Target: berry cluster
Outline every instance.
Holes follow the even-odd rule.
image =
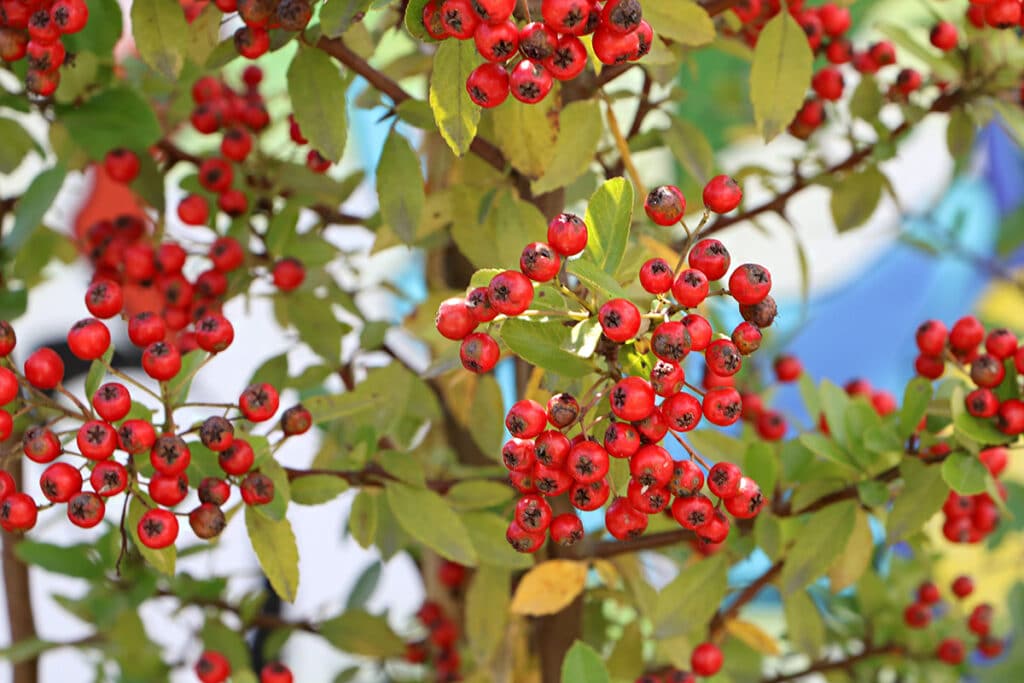
[[[55,92],[60,82],[60,67],[71,60],[72,56],[66,50],[61,40],[62,36],[79,32],[86,26],[89,14],[86,0],[1,0],[0,5],[0,59],[6,62],[15,62],[27,57],[28,69],[25,79],[26,87],[29,92],[40,97],[49,97]]]
[[[648,315],[626,298],[609,299],[595,312],[606,344],[612,347],[606,358],[617,358],[616,345],[641,344],[655,356],[644,375],[623,376],[615,361],[582,410],[578,399],[567,393],[554,395],[545,406],[524,398],[509,409],[505,423],[513,438],[504,445],[502,456],[514,485],[521,494],[506,539],[520,552],[534,552],[542,546],[548,531],[555,542],[568,546],[583,537],[583,527],[574,513],[554,516],[546,498],[566,494],[574,508],[585,511],[601,509],[612,495],[607,478],[611,458],[628,459],[632,477],[625,497],[616,497],[606,509],[605,525],[614,538],[623,539],[644,533],[650,516],[671,508],[671,516],[709,545],[725,540],[731,525],[728,517],[702,491],[705,483],[733,517],[752,519],[765,502],[760,488],[733,464],[721,462],[710,468],[679,436],[695,428],[703,418],[718,426],[728,426],[740,419],[744,404],[733,380],[745,357],[759,348],[762,328],[772,325],[776,312],[768,270],[757,264],[742,264],[728,277],[728,289],[711,290],[711,282],[725,278],[732,260],[720,241],[707,238],[688,244],[675,268],[659,257],[645,262],[637,275],[642,288],[652,296]],[[520,272],[505,271],[493,277],[488,286],[476,288],[465,298],[443,301],[436,319],[437,330],[448,339],[462,340],[460,355],[465,368],[477,373],[492,370],[500,355],[499,345],[488,332],[473,332],[481,322],[498,323],[497,316],[529,316],[535,285],[554,280],[561,274],[562,260],[580,254],[588,242],[587,226],[578,216],[562,213],[550,222],[547,243],[528,244],[521,255]],[[724,338],[715,339],[711,322],[692,310],[714,295],[732,295],[744,320]],[[683,221],[687,201],[674,185],[653,190],[645,200],[645,212],[657,225],[670,226]],[[703,226],[711,212],[727,213],[738,207],[743,194],[733,179],[719,175],[705,186]],[[600,399],[606,383],[610,417],[601,442],[589,436],[583,420]],[[703,354],[706,392],[687,384],[682,364],[691,351]],[[669,433],[691,452],[690,460],[675,461],[659,443]]]
[[[209,650],[202,653],[194,666],[194,672],[201,683],[224,683],[231,677],[231,665],[227,658],[220,652]],[[261,669],[259,683],[293,683],[294,678],[290,669],[285,665],[279,662],[272,662],[267,664]]]
[[[953,612],[949,610],[942,610],[941,595],[938,586],[932,582],[924,582],[918,588],[915,601],[906,607],[903,614],[905,624],[912,629],[926,629],[936,616],[952,617]],[[999,656],[1004,648],[1004,642],[991,634],[992,606],[985,602],[974,607],[965,619],[968,631],[977,638],[976,649],[979,654],[987,659]],[[962,663],[966,655],[966,648],[963,639],[949,635],[940,641],[935,652],[935,657],[941,661],[954,666]],[[974,583],[970,577],[961,574],[952,583],[950,589],[957,600],[964,600],[974,591]]]
[[[109,365],[110,330],[100,318],[111,318],[120,311],[120,288],[115,283],[99,281],[88,288],[85,305],[96,318],[86,318],[72,325],[66,340],[72,353],[81,360],[96,361],[119,380],[101,384],[85,402],[63,387],[64,365],[58,353],[44,346],[28,356],[20,373],[9,359],[17,341],[11,325],[0,320],[0,406],[13,406],[14,414],[0,407],[0,442],[12,436],[15,417],[26,417],[20,451],[31,461],[48,465],[40,477],[39,487],[48,504],[38,505],[30,495],[15,490],[14,481],[7,472],[0,472],[0,526],[9,531],[27,531],[35,525],[39,508],[65,505],[68,519],[77,527],[92,528],[105,518],[107,499],[121,493],[138,498],[147,508],[137,526],[138,539],[151,549],[173,545],[179,533],[178,516],[186,516],[196,536],[206,539],[218,536],[226,524],[222,507],[236,484],[246,505],[263,505],[274,499],[274,481],[259,470],[255,448],[241,435],[236,439],[236,422],[264,423],[278,414],[278,392],[268,384],[251,384],[233,404],[224,404],[225,415],[213,415],[188,429],[176,431],[172,411],[190,405],[183,399],[176,404],[170,397],[170,381],[188,382],[201,365],[183,378],[181,354],[175,346],[158,339],[145,339],[142,363],[145,373],[159,384],[159,392]],[[215,455],[224,478],[205,477],[197,488],[200,504],[188,513],[171,511],[189,495],[188,468],[197,445],[194,433],[200,444]],[[213,313],[199,321],[195,338],[201,348],[215,355],[229,346],[235,334],[228,319]],[[308,431],[312,421],[309,412],[299,404],[285,411],[279,423],[284,438]],[[163,401],[165,415],[162,427],[153,422],[151,411],[133,403],[132,391]],[[69,399],[75,407],[65,407],[45,392],[55,391]],[[138,344],[138,315],[128,325],[130,338]],[[77,466],[59,458],[63,455],[82,461]],[[57,416],[45,420],[36,414],[46,411]]]
[[[920,376],[934,380],[944,375],[946,361],[962,366],[976,387],[965,396],[965,409],[974,417],[993,420],[998,430],[1010,437],[1024,433],[1024,402],[1018,398],[1018,387],[1015,377],[1007,374],[1007,368],[1012,366],[1018,373],[1024,371],[1024,346],[1019,346],[1016,336],[1007,329],[994,329],[987,333],[983,325],[973,316],[964,316],[949,329],[939,320],[929,320],[920,325],[916,333],[916,342],[920,352],[915,362],[915,369]],[[984,353],[980,348],[984,343]]]
[[[436,602],[426,601],[416,613],[417,618],[428,630],[427,638],[406,644],[405,660],[414,664],[429,664],[433,665],[436,683],[448,683],[462,679],[460,672],[461,661],[457,646],[459,631],[458,624],[444,613],[444,609]]]
[[[951,490],[942,509],[945,516],[942,532],[946,539],[955,543],[979,543],[996,530],[1000,520],[999,508],[990,494],[986,492],[970,495],[961,495]],[[979,460],[984,464],[994,478],[998,478],[1005,469],[1009,458],[1009,451],[1002,447],[993,447],[982,450],[978,455]],[[942,443],[932,447],[931,454],[939,455],[949,451],[949,445]],[[1002,482],[997,479],[995,483],[1000,497],[1005,500],[1008,492]]]
[[[579,36],[591,34],[594,53],[605,65],[639,60],[650,50],[654,35],[650,26],[643,18],[640,0],[608,0],[601,6],[597,0],[541,0],[541,21],[528,20],[520,27],[511,16],[517,0],[432,0],[424,6],[422,20],[427,33],[436,40],[448,39],[473,40],[479,53],[486,61],[467,77],[466,87],[473,101],[483,107],[499,106],[509,95],[528,104],[540,103],[551,90],[554,80],[567,81],[576,78],[587,66],[587,50]],[[513,67],[507,64],[518,55],[522,57]]]
[[[989,27],[999,29],[1008,29],[1020,27],[1024,27],[1024,12],[1021,0],[969,0],[970,4],[966,11],[966,17],[971,24],[979,29]]]
[[[304,30],[312,18],[314,0],[214,0],[213,4],[226,16],[236,14],[245,24],[234,32],[233,41],[238,54],[249,59],[256,59],[268,52],[271,46],[270,31],[277,29],[292,32],[299,32]]]

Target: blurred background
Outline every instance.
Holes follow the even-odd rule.
[[[1024,155],[995,123],[979,133],[970,165],[956,169],[947,152],[945,120],[934,116],[926,119],[884,166],[897,197],[885,199],[864,227],[839,235],[831,222],[826,189],[810,188],[789,204],[791,227],[777,219],[731,228],[725,237],[735,262],[755,261],[770,267],[781,314],[769,337],[773,351],[795,353],[815,380],[826,376],[841,384],[858,376],[898,395],[913,372],[915,328],[927,317],[948,323],[973,310],[987,321],[1024,333],[1024,299],[1013,271],[1024,261],[1024,217],[1018,211],[1024,196]],[[282,608],[288,617],[314,619],[341,609],[357,581],[378,577],[367,606],[372,610],[389,609],[394,627],[403,630],[424,596],[410,559],[401,555],[385,563],[343,534],[351,493],[332,503],[313,507],[290,506],[289,517],[298,537],[301,579],[297,602]],[[720,153],[719,164],[729,172],[754,163],[786,174],[804,144],[785,136],[766,146],[744,127],[751,119],[745,99],[746,65],[740,58],[705,49],[679,80],[684,94],[679,113],[700,128]],[[216,399],[242,390],[255,368],[268,358],[287,350],[292,374],[313,362],[275,323],[269,301],[255,297],[247,308],[238,300],[224,310],[236,328],[236,344],[199,376],[194,385],[195,400]],[[418,254],[402,246],[372,252],[373,234],[361,228],[333,228],[331,238],[355,253],[354,268],[337,276],[359,279],[363,309],[397,321],[426,296]],[[31,290],[27,313],[18,321],[19,351],[63,340],[69,324],[85,315],[82,295],[90,274],[84,266],[51,264],[44,284]],[[46,221],[70,233],[95,218],[129,209],[131,200],[97,174],[70,178]],[[179,570],[201,576],[228,575],[238,596],[261,585],[262,579],[240,520],[234,521],[211,552],[180,559]],[[368,181],[344,208],[366,216],[375,210],[373,170],[388,129],[377,112],[350,107],[351,134],[345,160],[331,171],[340,176],[364,168]],[[68,641],[87,633],[86,627],[60,608],[52,596],[80,594],[85,584],[32,569],[32,597],[41,638]],[[203,624],[198,610],[176,612],[156,602],[143,615],[150,636],[164,647],[170,661],[192,662],[202,647],[190,635]],[[1019,574],[1020,544],[1006,543],[1003,557],[986,557],[984,548],[962,546],[951,552],[942,570],[949,575],[970,570],[993,593],[1003,592]],[[302,683],[328,683],[346,661],[320,640],[295,634],[283,654]],[[294,48],[289,47],[260,60],[266,74],[263,86],[281,144],[285,144],[287,107],[283,75]],[[95,679],[95,664],[72,650],[50,652],[42,659],[42,680],[74,683]],[[859,0],[853,7],[857,21],[874,13],[902,26],[928,25],[932,20],[916,2]],[[89,533],[68,526],[59,510],[42,514],[36,533],[40,540],[62,544],[81,543]],[[640,152],[635,159],[648,185],[673,182],[678,174],[667,152]],[[307,467],[316,453],[312,437],[288,443],[278,457],[288,466]],[[35,158],[11,176],[0,175],[0,197],[19,193],[44,163]],[[796,387],[778,392],[776,405],[802,423]],[[752,607],[770,630],[780,629],[770,593]],[[731,578],[738,583],[762,567],[755,556]],[[170,216],[170,234],[188,242],[188,230]],[[745,194],[756,204],[768,191],[750,183]],[[32,130],[45,142],[44,122],[37,119]],[[847,149],[840,140],[830,152],[842,159]],[[237,80],[241,65],[231,65],[227,78]],[[184,146],[210,145],[200,139],[185,139]],[[25,477],[35,487],[41,466]],[[118,50],[129,56],[133,47],[124,40]],[[9,641],[0,619],[0,644]],[[630,103],[623,103],[623,117],[632,116]],[[766,367],[775,353],[760,354]],[[395,35],[396,50],[408,39]],[[652,115],[648,126],[665,124]],[[193,681],[190,671],[175,680]],[[506,381],[506,399],[514,398]],[[3,670],[0,683],[11,680]]]

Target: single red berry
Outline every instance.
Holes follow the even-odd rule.
[[[494,368],[500,357],[500,349],[496,341],[488,333],[473,333],[463,339],[460,349],[460,360],[466,369],[479,374],[487,373]]]
[[[147,346],[142,355],[142,366],[147,375],[158,381],[167,381],[177,375],[181,368],[181,355],[175,347],[162,341],[158,341]]]
[[[606,510],[605,517],[605,525],[611,535],[618,540],[624,540],[641,536],[648,526],[648,516],[634,508],[625,497],[615,499]]]
[[[548,245],[542,242],[534,242],[526,246],[521,254],[519,263],[521,271],[530,279],[537,282],[546,282],[551,280],[558,274],[561,263],[559,255]]]
[[[14,492],[5,497],[0,503],[0,527],[9,532],[27,531],[35,526],[38,514],[38,509],[32,497],[25,493],[19,492]]]
[[[274,285],[282,291],[287,292],[292,291],[300,286],[305,278],[305,268],[301,261],[295,258],[288,257],[280,260],[275,263],[272,270],[272,277]]]
[[[926,605],[919,602],[916,602],[909,605],[904,609],[903,616],[904,622],[909,628],[916,629],[922,629],[928,626],[932,618],[932,614],[930,608]]]
[[[636,336],[641,324],[641,316],[639,311],[633,303],[626,299],[612,299],[604,304],[599,311],[598,319],[605,336],[616,342],[624,342]]]
[[[534,294],[533,286],[530,280],[523,274],[515,271],[505,271],[493,277],[488,286],[488,297],[493,308],[505,315],[512,317],[519,315],[528,309]]]
[[[49,501],[63,503],[68,501],[76,494],[81,491],[83,480],[80,470],[65,462],[58,462],[50,465],[44,470],[40,478],[40,490]],[[6,495],[0,495],[1,501]]]
[[[685,214],[686,202],[684,195],[678,187],[668,185],[655,188],[646,197],[644,208],[649,218],[659,226],[671,226],[679,222]]]
[[[231,667],[226,657],[220,653],[215,651],[204,651],[195,665],[194,670],[201,683],[223,683],[227,680],[231,673]]]
[[[711,676],[717,673],[722,667],[724,660],[723,654],[719,648],[713,644],[704,642],[697,646],[691,655],[691,667],[694,673],[700,676]]]
[[[71,497],[67,504],[67,517],[72,524],[82,528],[91,528],[97,526],[103,519],[105,515],[105,504],[103,498],[94,492],[82,491]]]
[[[553,542],[564,547],[571,546],[583,539],[584,535],[584,528],[581,520],[575,513],[564,513],[554,517],[549,528],[550,535]]]
[[[31,354],[24,364],[24,376],[31,385],[37,389],[48,390],[55,388],[60,384],[64,376],[64,363],[58,354],[53,350],[47,347],[42,347]]]
[[[274,496],[274,483],[272,479],[259,471],[252,471],[247,474],[243,480],[240,489],[241,495],[246,505],[263,505],[272,501]]]
[[[279,406],[279,395],[276,389],[268,383],[255,383],[246,388],[239,397],[239,407],[246,419],[252,422],[261,422],[271,419],[276,413]]]
[[[691,338],[688,330],[684,323],[677,321],[670,321],[659,324],[654,330],[651,339],[651,350],[658,358],[666,362],[681,363],[691,349]]]
[[[586,246],[588,237],[587,227],[582,218],[570,213],[561,213],[553,218],[548,224],[547,243],[561,255],[566,257],[573,256],[583,251]]]
[[[488,62],[475,68],[467,78],[466,89],[472,101],[483,108],[492,108],[498,106],[506,100],[510,92],[510,81],[508,72],[503,64]]]
[[[543,65],[542,61],[534,61],[530,59],[522,59],[513,69],[509,78],[510,91],[513,97],[524,103],[533,104],[540,102],[550,91],[553,85],[553,76]]]
[[[226,525],[226,518],[222,510],[216,504],[204,502],[189,513],[189,524],[196,536],[203,539],[210,539],[219,536]]]
[[[732,177],[725,175],[718,175],[710,180],[703,189],[703,203],[708,210],[717,213],[727,213],[737,208],[742,198],[742,191],[739,185]]]

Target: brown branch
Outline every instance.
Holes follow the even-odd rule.
[[[723,631],[728,620],[735,618],[743,607],[753,600],[781,571],[783,567],[783,560],[778,560],[772,565],[760,576],[744,588],[733,601],[728,608],[719,610],[712,619],[709,625],[711,637],[715,638]]]
[[[823,660],[816,662],[797,672],[786,674],[781,674],[768,678],[763,679],[760,683],[783,683],[802,679],[813,674],[842,669],[847,669],[861,662],[880,656],[907,656],[907,652],[904,647],[897,645],[885,645],[887,646],[868,647],[863,652],[836,660]]]

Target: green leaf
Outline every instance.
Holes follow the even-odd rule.
[[[170,576],[174,576],[177,553],[176,548],[173,544],[160,550],[150,548],[144,545],[139,538],[137,528],[141,519],[148,508],[143,502],[139,495],[132,495],[129,502],[126,526],[135,546],[148,564],[161,573]]]
[[[901,436],[909,436],[915,432],[919,423],[924,416],[932,396],[932,386],[930,381],[921,377],[916,377],[908,383],[904,393],[903,403],[900,411],[899,422]]]
[[[787,628],[787,636],[789,641],[797,650],[806,654],[811,657],[812,661],[816,660],[818,654],[824,646],[826,637],[825,626],[817,607],[809,595],[804,590],[787,595],[783,603],[783,607]]]
[[[7,174],[13,172],[30,151],[38,149],[38,145],[32,137],[25,131],[23,127],[13,120],[5,118],[0,118],[0,139],[3,143],[0,147],[0,174]]]
[[[513,489],[506,485],[495,481],[478,480],[474,481],[461,481],[457,483],[448,490],[445,497],[449,504],[457,511],[477,510],[494,507],[510,500],[514,495]]]
[[[724,556],[716,555],[689,566],[682,570],[672,582],[659,592],[652,620],[654,638],[660,639],[683,634],[706,628],[707,622],[718,608],[727,591],[727,575],[728,563]]]
[[[319,630],[320,635],[342,652],[376,658],[400,657],[405,651],[404,641],[390,628],[385,617],[372,615],[362,610],[350,610],[321,624]]]
[[[687,120],[672,116],[668,129],[662,131],[662,139],[686,173],[698,184],[703,185],[712,177],[714,166],[714,153],[710,142],[699,127]]]
[[[177,0],[150,0],[146,2],[133,3],[131,10],[132,27],[136,46],[143,61],[157,72],[169,80],[176,80],[184,64],[184,57],[182,50],[188,42],[191,28],[185,19],[184,11]]]
[[[106,367],[111,361],[114,351],[114,347],[112,343],[100,359],[92,361],[85,382],[85,397],[90,399],[95,394],[106,374]]]
[[[531,555],[516,552],[505,539],[508,524],[507,520],[492,512],[472,512],[460,513],[460,517],[464,524],[481,566],[493,565],[511,569],[520,569],[532,567],[535,561]]]
[[[629,298],[626,291],[613,276],[594,263],[584,259],[575,259],[567,263],[566,270],[577,277],[591,292],[605,300],[616,298]]]
[[[570,648],[566,654],[562,664],[562,672],[561,679],[562,683],[610,683],[610,677],[600,656],[591,646],[578,639]]]
[[[802,27],[788,11],[779,13],[766,24],[759,36],[754,54],[750,77],[750,91],[757,127],[766,141],[771,140],[786,128],[802,105],[812,75],[813,55]]]
[[[564,124],[556,125],[562,119],[554,113],[549,103],[527,104],[510,97],[504,104],[492,110],[493,134],[494,141],[514,169],[532,178],[543,177],[555,158],[555,150],[559,140],[570,136],[559,136],[558,129],[567,130]],[[600,125],[600,113],[597,121]]]
[[[403,242],[410,244],[414,240],[421,218],[425,201],[425,194],[419,159],[404,136],[392,128],[383,148],[377,170],[377,186],[381,215],[384,224],[388,225]]]
[[[429,101],[439,132],[457,157],[464,155],[475,137],[481,114],[480,108],[472,102],[465,87],[466,79],[479,62],[479,55],[472,41],[447,41],[441,42],[434,57],[433,71],[430,80]]]
[[[533,322],[517,318],[505,320],[501,328],[501,338],[509,348],[525,360],[539,367],[566,377],[583,377],[592,372],[594,367],[588,362],[563,348],[567,345],[571,332],[558,321],[544,322]]]
[[[972,454],[949,454],[941,465],[942,477],[949,486],[960,495],[972,495],[984,492],[987,487],[988,470],[978,457]]]
[[[66,175],[66,169],[59,164],[36,175],[16,205],[14,225],[0,245],[6,251],[12,254],[16,253],[31,233],[40,225],[44,215],[51,207],[64,182]]]
[[[510,569],[494,566],[486,565],[480,567],[474,574],[466,594],[465,610],[466,628],[470,651],[479,668],[485,669],[503,639],[507,622],[510,582]]]
[[[295,118],[310,145],[328,159],[337,162],[343,156],[347,135],[346,106],[346,84],[335,62],[324,52],[315,48],[300,46],[288,70],[288,90]]]
[[[648,21],[655,32],[655,35],[665,37],[683,45],[694,47],[705,45],[712,42],[716,36],[715,24],[704,8],[691,0],[672,0],[668,2],[649,2],[644,4],[643,9],[644,19]]]
[[[859,172],[851,174],[834,182],[830,203],[831,212],[836,229],[840,233],[859,227],[868,221],[873,214],[881,198],[886,182],[885,178],[877,166],[870,166]]]
[[[592,162],[603,131],[600,105],[595,99],[571,103],[564,108],[559,116],[559,125],[561,132],[553,149],[553,159],[542,177],[531,184],[531,190],[534,195],[540,195],[569,185],[586,171]]]
[[[797,539],[786,557],[780,579],[780,590],[783,596],[788,596],[802,589],[824,573],[835,559],[844,549],[854,528],[856,503],[852,501],[845,501],[825,508],[812,514],[804,526],[797,535]]]
[[[468,531],[460,518],[436,492],[414,488],[398,483],[389,483],[385,488],[388,505],[402,528],[411,536],[434,550],[447,559],[468,566],[475,566],[478,560],[476,552],[470,540]]]
[[[934,514],[940,510],[947,497],[949,489],[943,478],[941,468],[936,466],[927,466],[916,460],[905,459],[900,468],[904,483],[903,489],[897,496],[886,521],[887,543],[892,544],[918,531]]]
[[[320,24],[323,35],[329,38],[336,38],[342,35],[351,26],[357,15],[364,13],[369,7],[372,0],[327,0],[320,11]]]
[[[131,89],[119,87],[105,90],[83,103],[70,107],[58,107],[58,118],[67,128],[73,140],[88,153],[91,159],[99,160],[111,149],[122,147],[135,150],[144,150],[157,141],[162,135],[161,127],[150,105]]]
[[[290,486],[291,492],[291,500],[300,505],[318,505],[331,502],[349,488],[347,481],[341,477],[329,475],[312,475],[298,478],[292,481]]]
[[[285,519],[275,521],[255,511],[253,507],[245,506],[245,521],[248,534],[259,563],[276,594],[287,602],[294,602],[297,594],[299,579],[299,560],[297,544],[289,521]]]
[[[378,497],[364,488],[358,494],[353,501],[348,518],[348,531],[361,547],[368,550],[374,543],[377,533],[379,518]]]
[[[588,241],[584,256],[594,262],[607,273],[614,274],[622,261],[628,242],[634,204],[634,189],[631,183],[623,178],[614,178],[605,182],[591,197],[587,206],[585,217],[588,233]]]

